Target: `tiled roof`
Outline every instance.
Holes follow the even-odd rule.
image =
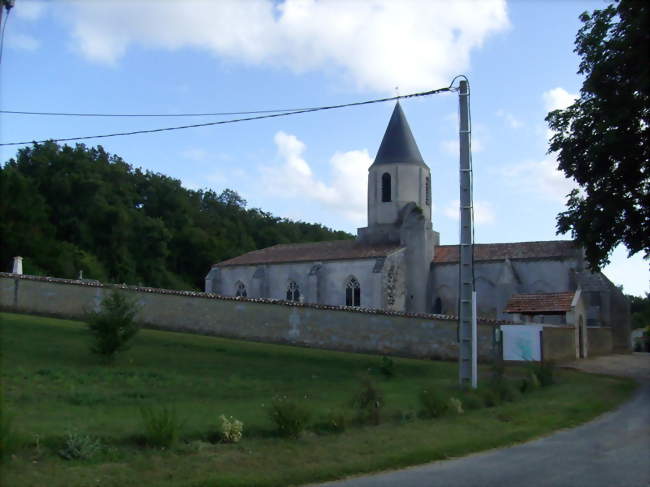
[[[399,249],[400,245],[364,245],[355,240],[340,240],[311,243],[289,244],[281,244],[247,253],[214,265],[218,266],[253,265],[313,261],[344,260],[384,257]]]
[[[517,259],[532,259],[566,257],[570,257],[576,255],[577,247],[573,241],[539,241],[535,242],[500,243],[484,244],[476,244],[474,247],[474,261],[504,260],[508,258],[512,260]],[[459,261],[458,245],[443,245],[435,247],[434,263],[455,263]]]
[[[574,297],[574,292],[563,292],[561,293],[520,294],[516,294],[511,297],[505,309],[505,313],[520,313],[524,314],[563,313],[571,310],[571,304]]]

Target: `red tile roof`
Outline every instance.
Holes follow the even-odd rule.
[[[474,257],[475,261],[505,260],[505,258],[513,259],[531,259],[568,257],[575,256],[578,248],[573,241],[538,241],[536,242],[500,243],[484,244],[476,244],[474,247]],[[459,260],[458,245],[443,245],[435,248],[433,263],[457,263]]]
[[[247,253],[214,265],[218,266],[253,265],[313,261],[361,259],[383,257],[401,248],[399,245],[365,245],[353,240],[340,240],[311,243],[289,244],[281,244]]]
[[[574,297],[574,292],[563,292],[561,293],[520,294],[512,295],[505,309],[505,313],[539,314],[558,313],[563,313],[571,310],[571,304]]]

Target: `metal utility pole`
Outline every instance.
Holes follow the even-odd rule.
[[[460,234],[459,257],[459,384],[464,388],[477,388],[477,348],[476,295],[474,286],[473,251],[473,213],[472,174],[470,146],[471,134],[469,108],[469,87],[467,79],[459,82],[460,129],[459,134],[460,162]]]

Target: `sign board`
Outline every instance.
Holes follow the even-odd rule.
[[[522,361],[541,361],[541,349],[540,332],[543,328],[543,325],[501,325],[503,341],[503,360]]]

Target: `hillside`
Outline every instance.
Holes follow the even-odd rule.
[[[246,202],[234,191],[227,189],[219,194],[210,190],[190,190],[182,187],[181,182],[165,175],[135,168],[116,155],[109,154],[100,146],[90,148],[80,143],[73,147],[47,142],[22,149],[0,169],[0,232],[2,239],[0,250],[0,269],[10,272],[13,255],[24,256],[24,273],[70,278],[77,277],[82,270],[84,278],[175,289],[202,289],[204,277],[212,264],[246,252],[280,243],[307,242],[352,238],[349,234],[319,225],[279,218],[259,209],[246,207]]]

